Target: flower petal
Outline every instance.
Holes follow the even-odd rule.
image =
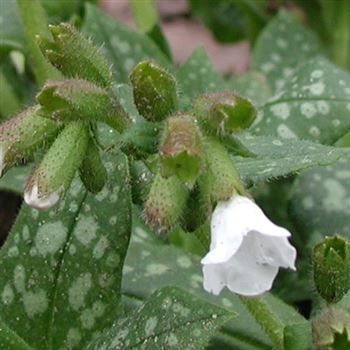
[[[227,271],[222,266],[226,264],[212,264],[208,265],[204,265],[202,268],[203,274],[203,286],[206,291],[215,295],[219,295],[221,291],[226,285],[226,275]]]
[[[289,242],[286,237],[277,237],[264,235],[254,231],[249,233],[245,239],[251,240],[251,249],[255,251],[250,254],[255,255],[257,261],[263,264],[267,264],[273,266],[277,266],[286,268],[290,268],[295,270],[296,250]]]
[[[233,292],[247,296],[252,296],[261,294],[271,289],[274,280],[278,272],[278,266],[272,266],[267,264],[263,264],[256,261],[252,253],[251,241],[245,239],[237,252],[225,265],[227,282],[227,287]]]

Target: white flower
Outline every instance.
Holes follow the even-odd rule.
[[[230,290],[235,293],[247,296],[253,296],[258,295],[270,289],[280,267],[295,269],[296,250],[289,242],[287,238],[291,235],[289,231],[272,223],[264,214],[262,210],[251,200],[245,197],[236,195],[227,201],[218,203],[212,216],[211,223],[211,240],[210,251],[202,260],[204,280],[204,289],[209,292],[218,295],[225,286]]]

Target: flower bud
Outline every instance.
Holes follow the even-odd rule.
[[[316,288],[321,297],[329,303],[335,303],[341,300],[350,288],[350,243],[342,237],[336,236],[332,237],[326,237],[324,241],[315,246],[313,256],[313,271]]]
[[[68,121],[76,119],[80,119],[88,121],[103,121],[120,132],[124,130],[129,123],[129,119],[127,114],[121,106],[105,89],[85,80],[75,79],[70,79],[61,81],[51,81],[47,82],[37,96],[38,102],[42,105],[44,109],[52,114],[53,118],[60,120]]]
[[[0,125],[0,175],[2,174],[12,166],[19,163],[23,159],[31,157],[36,150],[52,142],[59,130],[57,123],[45,117],[41,116],[41,112],[39,106],[35,106],[27,109],[13,118],[8,120]]]
[[[207,167],[206,173],[201,176],[200,181],[201,190],[207,193],[210,198],[214,201],[224,201],[230,199],[235,194],[247,194],[238,173],[235,168],[233,162],[224,146],[222,146],[217,140],[208,140],[205,144],[205,151]]]
[[[77,77],[91,81],[100,86],[109,87],[112,83],[111,76],[111,72],[108,64],[104,57],[94,45],[80,33],[73,28],[70,24],[64,23],[57,25],[50,25],[49,28],[53,37],[53,42],[41,36],[36,36],[39,46],[43,53],[51,63],[67,77],[75,78]]]
[[[101,191],[105,184],[107,179],[107,171],[102,162],[98,148],[94,141],[90,138],[87,148],[86,154],[79,169],[80,177],[87,190],[93,193],[97,193]]]
[[[144,116],[147,119],[153,121],[161,121],[177,109],[178,103],[176,87],[176,81],[174,77],[163,69],[151,62],[147,61],[143,61],[136,65],[129,76],[133,86],[133,92],[135,103],[140,114]]]
[[[186,188],[176,176],[173,176],[166,179],[159,174],[157,174],[154,178],[145,204],[144,213],[147,223],[154,229],[160,233],[168,231],[173,225],[177,223],[183,213],[188,195],[188,192]]]
[[[71,122],[64,128],[45,155],[40,165],[34,171],[27,182],[24,195],[25,202],[30,206],[37,209],[47,209],[55,205],[64,194],[70,185],[75,174],[84,159],[89,138],[89,135],[86,126],[81,122]]]
[[[162,168],[162,175],[166,177],[176,175],[185,183],[192,187],[194,184],[199,174],[202,163],[203,151],[202,137],[199,128],[192,117],[188,115],[181,115],[179,114],[167,119],[165,125],[160,148],[160,153]]]
[[[230,92],[223,92],[219,93],[215,93],[199,97],[195,102],[193,111],[200,122],[208,132],[224,134],[238,132],[248,128],[254,121],[256,117],[256,110],[253,105],[249,100]]]
[[[350,349],[350,316],[347,312],[337,308],[333,307],[328,308],[325,312],[315,317],[312,321],[312,336],[314,345],[316,349]]]

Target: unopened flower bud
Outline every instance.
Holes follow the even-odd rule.
[[[325,312],[315,317],[312,321],[312,336],[314,345],[316,350],[341,349],[350,349],[350,315],[345,311],[337,308],[333,306],[328,308]]]
[[[120,132],[124,130],[129,123],[129,119],[127,114],[116,99],[111,97],[110,93],[104,89],[88,81],[79,79],[69,79],[61,81],[51,81],[47,82],[37,96],[37,100],[47,112],[50,112],[53,118],[66,121],[79,119],[87,121],[103,121]]]
[[[87,148],[86,154],[79,169],[80,177],[87,190],[88,190],[92,193],[97,193],[101,191],[105,184],[107,179],[107,171],[101,159],[98,147],[92,139],[90,139]]]
[[[160,148],[160,153],[162,169],[162,175],[166,177],[173,175],[177,175],[183,182],[191,186],[193,186],[199,174],[203,158],[203,146],[201,133],[193,118],[189,115],[181,115],[179,114],[167,119],[165,125]]]
[[[256,110],[252,103],[249,100],[230,92],[222,92],[201,96],[196,100],[193,111],[198,119],[208,132],[224,134],[238,132],[248,128],[254,121],[256,117]]]
[[[326,237],[324,241],[314,247],[313,262],[313,271],[316,288],[321,297],[329,303],[335,303],[341,300],[350,288],[350,243],[342,237],[336,236],[332,237]]]
[[[234,166],[233,162],[224,146],[215,140],[207,140],[205,143],[205,147],[207,170],[200,178],[200,184],[203,191],[207,192],[210,197],[213,201],[224,201],[230,199],[235,194],[247,194],[237,171]]]
[[[157,174],[154,178],[145,204],[144,213],[147,222],[152,228],[161,233],[168,231],[173,226],[177,223],[183,213],[188,195],[188,192],[186,188],[176,176],[173,176],[166,179],[159,174]]]
[[[67,77],[75,78],[77,77],[91,81],[101,86],[106,87],[110,86],[112,82],[111,77],[111,72],[108,64],[104,57],[94,45],[80,33],[73,28],[70,24],[64,23],[57,25],[50,25],[49,28],[53,37],[53,42],[41,36],[37,37],[38,44],[43,53],[53,65]]]
[[[0,175],[2,174],[12,166],[18,164],[21,160],[30,158],[34,152],[42,146],[50,144],[59,131],[57,123],[45,117],[41,116],[40,108],[38,106],[34,106],[27,109],[16,116],[8,120],[0,125]]]
[[[24,195],[25,202],[30,206],[37,209],[47,209],[55,205],[64,194],[70,185],[75,174],[84,159],[89,138],[89,134],[85,125],[81,122],[70,122],[61,132],[45,155],[41,163],[34,171],[27,182]]]
[[[148,61],[138,63],[130,74],[130,79],[132,83],[135,103],[140,114],[144,116],[147,119],[153,121],[161,121],[177,109],[178,103],[176,87],[176,80],[172,75],[153,63]]]

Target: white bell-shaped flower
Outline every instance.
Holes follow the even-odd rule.
[[[235,195],[230,200],[218,203],[213,213],[211,221],[211,240],[210,251],[202,260],[204,280],[204,289],[209,292],[218,295],[225,286],[230,290],[235,293],[247,296],[255,296],[270,290],[280,267],[295,269],[296,250],[289,242],[287,237],[291,235],[289,231],[271,222],[253,201],[243,196]]]

